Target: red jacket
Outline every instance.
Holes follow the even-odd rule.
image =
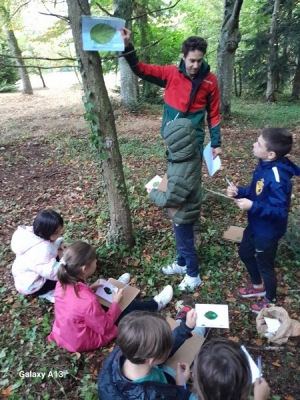
[[[140,62],[131,44],[125,50],[124,55],[132,70],[136,75],[145,80],[165,88],[164,97],[164,106],[161,131],[162,135],[165,127],[168,122],[177,118],[187,118],[191,120],[195,128],[200,152],[202,155],[202,148],[204,140],[204,127],[205,115],[207,112],[207,118],[210,134],[212,147],[218,147],[221,145],[220,126],[220,112],[219,107],[220,101],[219,90],[216,76],[210,72],[210,66],[203,60],[200,70],[193,80],[186,73],[184,61],[182,59],[179,67],[172,65],[161,66],[152,64],[147,64]],[[195,96],[193,95],[198,85],[198,89]],[[192,101],[189,108],[189,102],[192,97]]]
[[[55,319],[51,333],[48,337],[48,341],[54,340],[58,346],[65,348],[71,352],[81,352],[95,349],[101,346],[104,346],[117,336],[117,328],[115,323],[121,313],[121,309],[117,303],[113,303],[106,313],[101,306],[95,293],[85,284],[81,282],[77,283],[78,293],[77,298],[73,285],[67,285],[65,293],[63,293],[61,284],[58,282],[54,293],[55,299]]]

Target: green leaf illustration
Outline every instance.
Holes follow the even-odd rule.
[[[211,311],[209,311],[204,314],[204,315],[207,319],[212,320],[216,319],[218,316],[215,312]]]
[[[91,39],[97,43],[101,44],[105,44],[110,42],[115,34],[116,30],[116,29],[109,25],[102,23],[100,23],[96,25],[91,29],[90,34]]]

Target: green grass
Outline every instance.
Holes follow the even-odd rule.
[[[289,102],[284,99],[277,103],[265,103],[253,100],[248,100],[232,97],[231,107],[232,115],[232,119],[228,124],[243,129],[243,128],[254,129],[261,129],[267,127],[283,127],[289,129],[295,128],[295,127],[300,125],[300,103],[298,102],[293,103]]]

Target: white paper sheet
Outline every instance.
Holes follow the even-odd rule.
[[[219,156],[217,156],[214,160],[213,158],[211,144],[211,142],[209,142],[205,148],[203,152],[203,154],[207,167],[208,171],[210,176],[213,176],[216,171],[221,167],[221,160]]]
[[[106,300],[111,303],[112,303],[113,299],[112,298],[112,292],[118,293],[118,288],[114,285],[103,279],[100,279],[100,283],[102,284],[96,291],[96,295],[97,295],[105,300]]]
[[[200,326],[215,328],[229,328],[229,318],[228,305],[203,304],[196,304],[195,307],[197,315],[197,319],[196,326]],[[216,317],[213,319],[206,318],[209,317],[209,312],[216,314]]]
[[[276,318],[272,318],[264,317],[264,319],[267,325],[268,329],[268,330],[265,336],[272,336],[276,333],[280,326],[281,325],[279,320]]]
[[[157,175],[149,181],[145,186],[146,189],[157,189],[158,186],[162,179],[160,176]]]
[[[252,383],[254,383],[256,379],[260,377],[260,372],[258,367],[248,352],[244,346],[241,346],[242,349],[245,353],[249,362],[250,367],[251,371],[252,379]]]

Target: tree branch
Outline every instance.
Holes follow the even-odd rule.
[[[109,12],[104,8],[97,3],[97,5],[100,9],[102,11],[107,15],[111,17],[115,16]]]
[[[136,19],[140,18],[146,15],[153,14],[153,13],[162,11],[173,8],[182,0],[177,0],[174,4],[168,7],[162,8],[157,9],[150,11],[147,12],[134,17],[127,19],[126,22]]]
[[[76,61],[76,58],[67,57],[61,58],[53,58],[35,57],[16,57],[4,54],[0,54],[0,57],[11,58],[16,59],[16,58],[20,59],[20,58],[24,60],[38,60],[55,61],[64,61],[62,60]]]
[[[77,66],[71,65],[53,66],[46,67],[42,66],[32,65],[25,65],[25,68],[32,68],[39,69],[37,68],[43,69],[47,69],[64,68],[72,68],[72,69]],[[1,59],[0,61],[0,67],[7,67],[7,64],[1,62]],[[19,68],[18,66],[14,65],[9,65],[9,67],[15,68]]]
[[[70,21],[69,17],[64,16],[56,14],[50,13],[46,13],[40,12],[38,13],[43,15],[56,17],[65,21],[69,23],[70,23]]]
[[[25,6],[32,1],[30,0],[27,1],[27,2],[20,5],[17,9],[9,18],[10,21],[12,19],[14,15],[16,15],[21,8]]]

